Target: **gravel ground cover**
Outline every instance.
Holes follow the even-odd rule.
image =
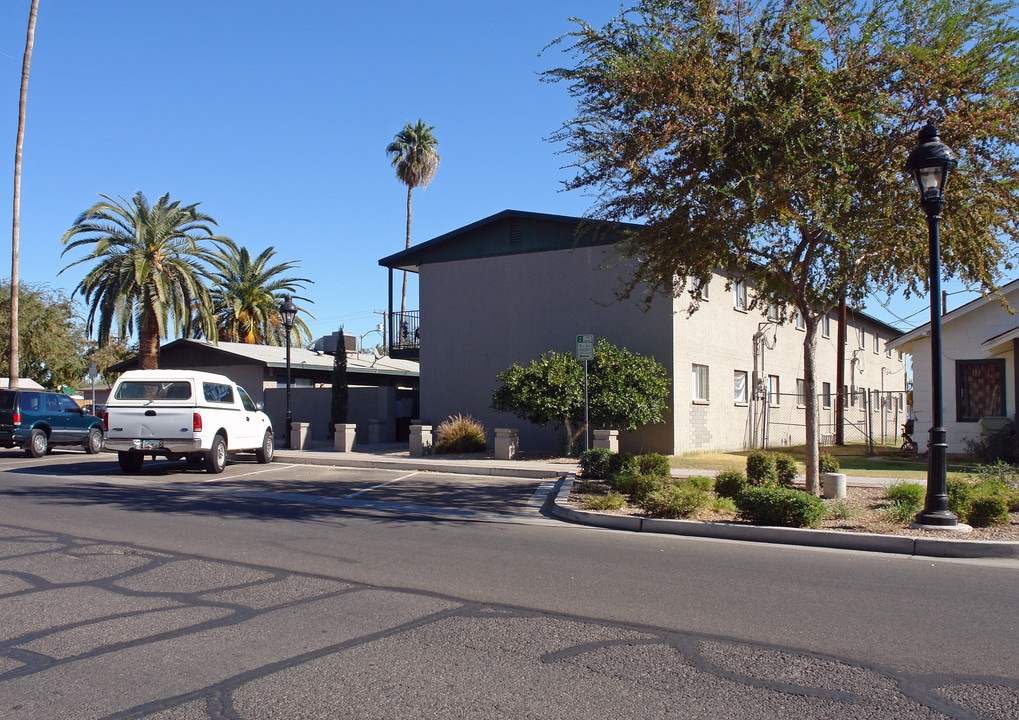
[[[982,540],[998,542],[1019,542],[1019,513],[1010,513],[1011,522],[1007,525],[987,528],[973,528],[971,532],[961,533],[954,531],[929,531],[913,529],[906,524],[890,518],[886,509],[887,501],[885,488],[848,486],[846,498],[837,500],[823,500],[829,508],[829,514],[823,521],[820,529],[836,531],[934,537],[955,536],[969,540]],[[706,522],[722,522],[729,523],[740,522],[735,514],[704,511],[688,519]],[[577,508],[583,508],[585,501],[594,494],[580,492],[576,483],[568,501]],[[635,505],[628,505],[617,513],[644,516],[645,512]]]

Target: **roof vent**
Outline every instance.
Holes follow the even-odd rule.
[[[521,226],[519,222],[510,222],[510,230],[509,241],[511,246],[517,246],[521,244],[522,234]]]

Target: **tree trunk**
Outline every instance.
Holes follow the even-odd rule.
[[[16,144],[13,202],[11,290],[10,313],[9,388],[19,387],[20,365],[19,336],[19,265],[20,243],[20,197],[22,166],[22,154],[26,116],[28,82],[38,7],[38,0],[32,0],[30,12],[23,64],[19,106],[19,117]]]
[[[140,369],[149,370],[158,369],[158,354],[160,337],[158,321],[154,315],[150,313],[142,322],[139,331],[139,350],[138,357]]]
[[[816,348],[819,317],[813,314],[805,313],[800,310],[805,319],[806,332],[803,345],[804,359],[804,394],[806,443],[805,452],[805,474],[806,490],[816,496],[819,492],[819,445],[817,396],[816,387]]]
[[[412,186],[408,185],[406,207],[406,239],[405,248],[409,250],[411,243]],[[407,271],[403,271],[401,304],[400,323],[401,332],[404,324],[404,315],[406,311],[407,287],[408,282],[407,275]]]

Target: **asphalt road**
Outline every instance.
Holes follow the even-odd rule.
[[[1018,563],[1010,560],[954,561],[603,531],[561,523],[540,514],[549,486],[537,480],[234,462],[218,477],[151,462],[137,476],[122,476],[112,457],[57,451],[40,462],[0,450],[0,718],[58,718],[1019,718]]]

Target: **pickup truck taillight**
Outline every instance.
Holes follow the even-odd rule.
[[[19,412],[14,412],[13,415],[12,421],[13,425],[20,425],[22,420],[21,415]]]
[[[193,432],[198,433],[202,432],[203,428],[202,419],[200,414],[196,412],[193,415]]]
[[[105,433],[109,431],[109,412],[104,410],[103,417],[103,429]]]

